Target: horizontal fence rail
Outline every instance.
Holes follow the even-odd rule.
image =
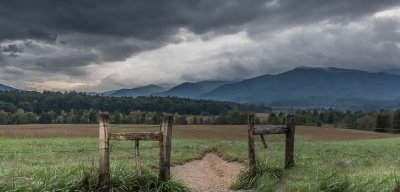
[[[158,141],[162,139],[162,132],[140,132],[136,133],[109,133],[109,139],[114,140],[147,140]]]
[[[255,135],[274,134],[284,134],[286,133],[288,129],[287,128],[283,128],[277,127],[279,128],[254,128],[253,133]]]

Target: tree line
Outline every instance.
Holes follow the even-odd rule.
[[[33,124],[37,123],[44,124],[94,124],[98,122],[99,118],[97,110],[91,109],[81,111],[71,110],[67,112],[66,111],[62,111],[58,114],[53,111],[43,112],[38,115],[32,112],[27,112],[22,109],[17,109],[15,113],[10,113],[0,110],[0,124],[6,125],[7,124]],[[174,124],[186,125],[187,124],[201,125],[230,124],[246,124],[248,112],[243,112],[236,110],[232,110],[230,111],[224,112],[218,115],[190,115],[174,113]],[[111,124],[159,124],[160,122],[161,113],[157,112],[149,112],[137,110],[126,114],[116,111],[111,114]],[[256,122],[260,123],[259,118],[256,118]]]
[[[343,111],[331,109],[318,111],[316,110],[311,111],[307,110],[295,111],[296,119],[296,123],[300,125],[321,126],[325,124],[328,124],[338,128],[344,128],[364,130],[373,130],[379,132],[384,132],[388,131],[393,132],[400,132],[400,109],[392,111],[387,111],[383,110],[377,111]],[[263,123],[270,124],[284,124],[286,120],[286,115],[282,112],[277,113],[271,113],[266,121],[261,122]]]

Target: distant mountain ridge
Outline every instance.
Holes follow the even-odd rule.
[[[167,91],[152,94],[158,96],[175,96],[180,97],[197,98],[201,98],[204,94],[217,88],[223,85],[230,83],[231,82],[225,81],[201,81],[203,82],[191,83],[187,82],[176,86]]]
[[[398,68],[392,68],[394,69],[389,69],[381,72],[391,74],[400,75],[400,69]]]
[[[283,105],[294,106],[297,102],[299,106],[308,106],[312,105],[317,106],[332,105],[338,100],[348,99],[367,100],[378,100],[383,101],[396,100],[400,100],[400,76],[398,75],[383,73],[374,73],[357,70],[334,68],[309,68],[301,67],[276,75],[264,75],[239,82],[221,86],[203,96],[210,99],[234,101],[239,102],[257,102],[275,106]]]
[[[276,107],[345,107],[349,108],[354,107],[377,109],[381,107],[387,108],[400,106],[400,75],[379,72],[375,73],[351,69],[345,69],[330,67],[326,68],[310,67],[299,67],[289,71],[274,75],[268,74],[235,82],[225,81],[205,81],[193,83],[189,82],[180,84],[167,90],[157,85],[151,85],[129,89],[124,89],[112,91],[107,94],[101,94],[107,96],[128,96],[132,97],[143,96],[173,96],[187,98],[229,101],[244,103],[261,103],[269,106]]]
[[[115,91],[110,94],[112,96],[127,96],[132,97],[145,96],[149,96],[154,93],[163,91],[165,89],[161,87],[153,84],[151,84],[151,85],[139,87],[134,88],[130,89],[122,89]]]
[[[6,85],[0,84],[0,91],[17,90],[14,88]]]

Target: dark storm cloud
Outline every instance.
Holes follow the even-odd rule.
[[[399,5],[399,0],[337,0],[333,1],[317,0],[255,0],[251,1],[235,0],[172,0],[150,1],[116,0],[112,1],[104,0],[70,0],[66,1],[46,0],[2,0],[0,4],[0,46],[3,42],[0,52],[9,52],[8,56],[0,53],[0,65],[4,66],[15,65],[20,68],[24,68],[38,72],[56,72],[67,75],[84,76],[91,72],[84,67],[93,64],[101,64],[114,61],[123,61],[135,54],[145,51],[156,49],[172,43],[179,43],[180,39],[176,37],[182,27],[205,39],[228,33],[232,34],[242,31],[247,31],[249,35],[257,41],[261,41],[265,33],[277,31],[292,27],[306,25],[325,20],[332,23],[337,23],[345,25],[353,20],[358,19],[384,9]],[[390,32],[393,25],[399,25],[398,21],[381,20],[373,24],[376,28],[375,37],[380,42],[384,36],[390,41],[399,37],[397,33]],[[244,67],[239,59],[231,59],[235,61],[230,66],[232,76],[241,71],[250,74],[255,70]],[[399,49],[396,45],[388,43],[380,45],[380,50],[390,51]],[[282,57],[278,55],[274,61],[291,61],[296,62],[297,58]],[[322,55],[323,60],[336,57],[333,55]],[[25,43],[10,45],[14,41],[20,41]],[[190,74],[184,73],[182,77],[189,79]],[[385,54],[384,51],[378,51],[373,54]],[[299,40],[310,37],[304,36],[299,36]],[[218,66],[216,70],[227,70]],[[311,51],[310,55],[317,54]]]
[[[79,33],[110,37],[131,37],[144,40],[163,42],[176,32],[178,27],[185,27],[194,32],[199,34],[213,31],[234,29],[257,18],[265,23],[272,23],[276,25],[286,25],[290,23],[308,22],[323,19],[329,17],[337,17],[358,16],[379,10],[397,3],[397,0],[342,0],[338,1],[306,0],[302,1],[294,0],[283,0],[277,1],[275,6],[267,7],[273,1],[258,0],[250,1],[232,0],[228,1],[200,0],[137,1],[127,0],[108,1],[102,0],[73,0],[65,1],[43,0],[38,1],[24,0],[6,0],[0,2],[0,24],[3,28],[0,32],[0,40],[11,39],[33,39],[46,40],[51,42],[55,40],[59,34]]]
[[[63,71],[67,74],[72,74],[65,65],[84,66],[93,63],[99,64],[110,61],[122,61],[136,53],[159,47],[176,41],[173,36],[183,27],[198,33],[204,33],[237,26],[249,21],[262,14],[264,1],[254,1],[250,3],[244,3],[238,0],[234,1],[153,1],[155,2],[122,0],[114,1],[82,0],[64,1],[42,0],[38,1],[22,0],[8,0],[0,2],[0,41],[11,41],[15,40],[40,41],[44,43],[54,43],[58,41],[60,47],[66,49],[62,52],[68,53],[69,57],[65,55],[61,56],[47,54],[42,52],[43,56],[35,59],[29,58],[32,62],[33,68],[46,71]],[[87,52],[94,51],[95,53],[85,55],[72,50],[77,48]],[[35,49],[29,43],[25,46]]]
[[[126,36],[142,39],[156,39],[170,33],[175,32],[176,27],[186,26],[190,25],[195,31],[203,32],[210,29],[227,25],[236,25],[247,21],[259,15],[262,10],[263,1],[253,1],[249,3],[237,0],[235,1],[199,1],[195,0],[189,1],[142,1],[120,0],[115,1],[81,0],[60,1],[46,0],[35,1],[25,0],[7,0],[1,2],[0,14],[2,17],[1,22],[4,27],[1,33],[0,39],[30,38],[47,39],[54,39],[54,34],[63,33],[74,32],[94,34],[99,35]]]

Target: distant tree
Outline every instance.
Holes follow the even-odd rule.
[[[88,112],[89,123],[97,123],[98,121],[98,111],[95,110],[91,108]]]
[[[386,128],[387,129],[391,127],[391,117],[389,113],[381,111],[381,112],[377,114],[376,118],[376,122],[375,131],[380,132],[384,132]]]
[[[121,113],[117,111],[115,111],[111,116],[112,121],[110,121],[114,124],[121,124],[123,119],[123,117]]]
[[[201,115],[198,119],[198,124],[202,124],[200,125],[204,124],[204,119]]]
[[[37,123],[38,119],[38,117],[35,113],[31,112],[25,112],[25,116],[27,123],[31,124],[33,123]]]
[[[27,120],[25,116],[25,111],[22,109],[17,109],[15,113],[13,114],[13,118],[12,122],[15,124],[26,124],[27,122]]]
[[[25,101],[26,102],[22,102],[20,105],[20,107],[26,111],[32,112],[34,108],[31,102]]]
[[[44,124],[48,124],[53,123],[54,117],[55,119],[55,115],[54,111],[49,111],[47,112],[42,112],[39,117],[39,122]]]
[[[270,113],[268,117],[267,123],[270,124],[276,125],[280,124],[280,122],[275,113]]]
[[[135,123],[140,124],[145,122],[143,122],[144,120],[143,115],[141,111],[139,110],[134,111],[130,112],[129,117],[128,115],[128,119],[129,123]]]
[[[368,114],[365,115],[361,117],[356,120],[356,125],[357,129],[363,129],[363,130],[367,129],[371,129],[375,128],[376,124],[376,117],[372,115]]]
[[[396,132],[400,132],[400,109],[399,109],[394,112],[392,124],[392,128],[396,130]]]
[[[255,117],[254,119],[254,123],[257,124],[261,124],[261,121],[259,117]],[[246,119],[245,122],[242,124],[246,124]]]
[[[85,110],[87,109],[83,110],[80,118],[80,123],[86,123],[86,124],[90,123],[89,114],[89,110]]]
[[[150,123],[155,124],[161,123],[160,122],[160,114],[159,114],[155,112],[154,112],[152,116],[152,122]]]
[[[277,117],[279,122],[281,123],[278,123],[282,125],[286,124],[286,114],[285,114],[281,112],[280,112]]]
[[[321,122],[321,126],[323,121],[324,123],[326,121],[325,118],[325,114],[323,113],[319,113],[318,121],[319,120],[318,122]]]
[[[5,110],[0,110],[0,124],[8,124],[9,122],[9,113],[4,111]]]
[[[197,125],[198,123],[198,117],[197,116],[193,116],[192,121],[192,122],[193,125]]]
[[[320,120],[318,120],[316,126],[318,127],[322,127],[322,121]]]
[[[17,107],[12,103],[1,101],[0,102],[0,110],[3,110],[7,112],[14,113],[17,109]],[[2,92],[4,92],[3,90]]]
[[[345,117],[340,123],[341,126],[345,128],[356,128],[356,120],[353,116],[352,117],[349,113],[348,116]]]
[[[179,115],[176,120],[176,124],[183,125],[184,125],[188,124],[187,120],[187,116],[185,115]]]
[[[75,124],[80,122],[80,114],[77,110],[73,109],[72,108],[68,114],[67,121],[67,123]]]

